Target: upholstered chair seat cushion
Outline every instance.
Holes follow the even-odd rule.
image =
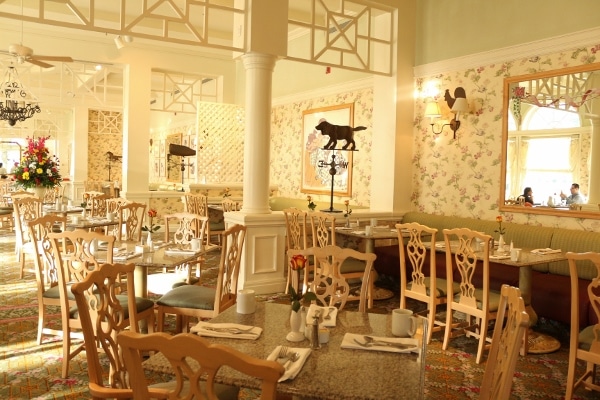
[[[202,286],[192,285],[188,285],[178,287],[170,291],[160,298],[156,303],[159,305],[170,307],[178,307],[199,309],[210,310],[214,309],[216,291],[215,289]]]
[[[155,303],[151,300],[139,297],[136,297],[136,310],[138,314],[144,311],[154,307]],[[116,297],[123,308],[125,312],[125,319],[129,319],[128,302],[127,295],[117,295]],[[70,310],[70,314],[71,318],[78,318],[78,311],[77,307],[72,307]]]

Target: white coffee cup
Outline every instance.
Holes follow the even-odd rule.
[[[250,314],[254,313],[256,308],[256,304],[255,291],[250,289],[243,289],[238,291],[236,303],[236,307],[237,313],[242,314]]]
[[[195,238],[191,239],[191,249],[194,251],[199,251],[201,248],[201,242],[199,238]]]
[[[68,207],[72,207],[73,205],[73,204],[72,200],[68,200],[67,205],[68,203]]]
[[[511,251],[510,257],[511,261],[515,262],[519,261],[520,257],[521,249],[519,248],[513,248]]]
[[[366,226],[365,227],[365,234],[368,236],[372,235],[372,226],[368,225]]]
[[[372,227],[376,227],[378,222],[376,218],[371,218],[370,220],[370,224]]]
[[[415,334],[417,326],[417,318],[413,315],[413,311],[406,309],[394,309],[392,312],[392,333],[394,336],[405,337],[411,337]]]

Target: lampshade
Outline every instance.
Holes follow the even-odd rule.
[[[461,113],[469,111],[468,110],[468,104],[466,98],[463,98],[457,97],[451,109],[452,111],[456,113],[461,112]]]
[[[441,112],[438,103],[434,101],[431,101],[426,104],[425,115],[427,117],[433,118],[441,116]]]

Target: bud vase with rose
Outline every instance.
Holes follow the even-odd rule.
[[[304,334],[301,328],[302,320],[301,305],[317,299],[315,293],[307,291],[306,293],[303,293],[302,282],[303,282],[302,275],[308,263],[307,258],[300,254],[298,254],[291,257],[290,262],[292,277],[288,290],[290,294],[291,306],[291,311],[290,320],[291,332],[285,337],[289,341],[296,342],[304,340]],[[296,292],[295,286],[298,288]]]
[[[141,230],[148,233],[146,243],[146,244],[149,248],[150,251],[154,250],[153,249],[152,237],[151,235],[159,229],[160,229],[160,225],[155,225],[153,221],[156,216],[157,218],[157,210],[155,209],[149,209],[147,213],[150,222],[149,226],[144,225]]]

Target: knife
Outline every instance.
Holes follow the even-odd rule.
[[[359,345],[366,348],[377,346],[384,346],[396,348],[401,349],[412,349],[417,347],[415,345],[411,345],[399,343],[395,343],[383,341],[375,340],[371,342],[365,343],[361,342],[354,338],[354,342]]]

